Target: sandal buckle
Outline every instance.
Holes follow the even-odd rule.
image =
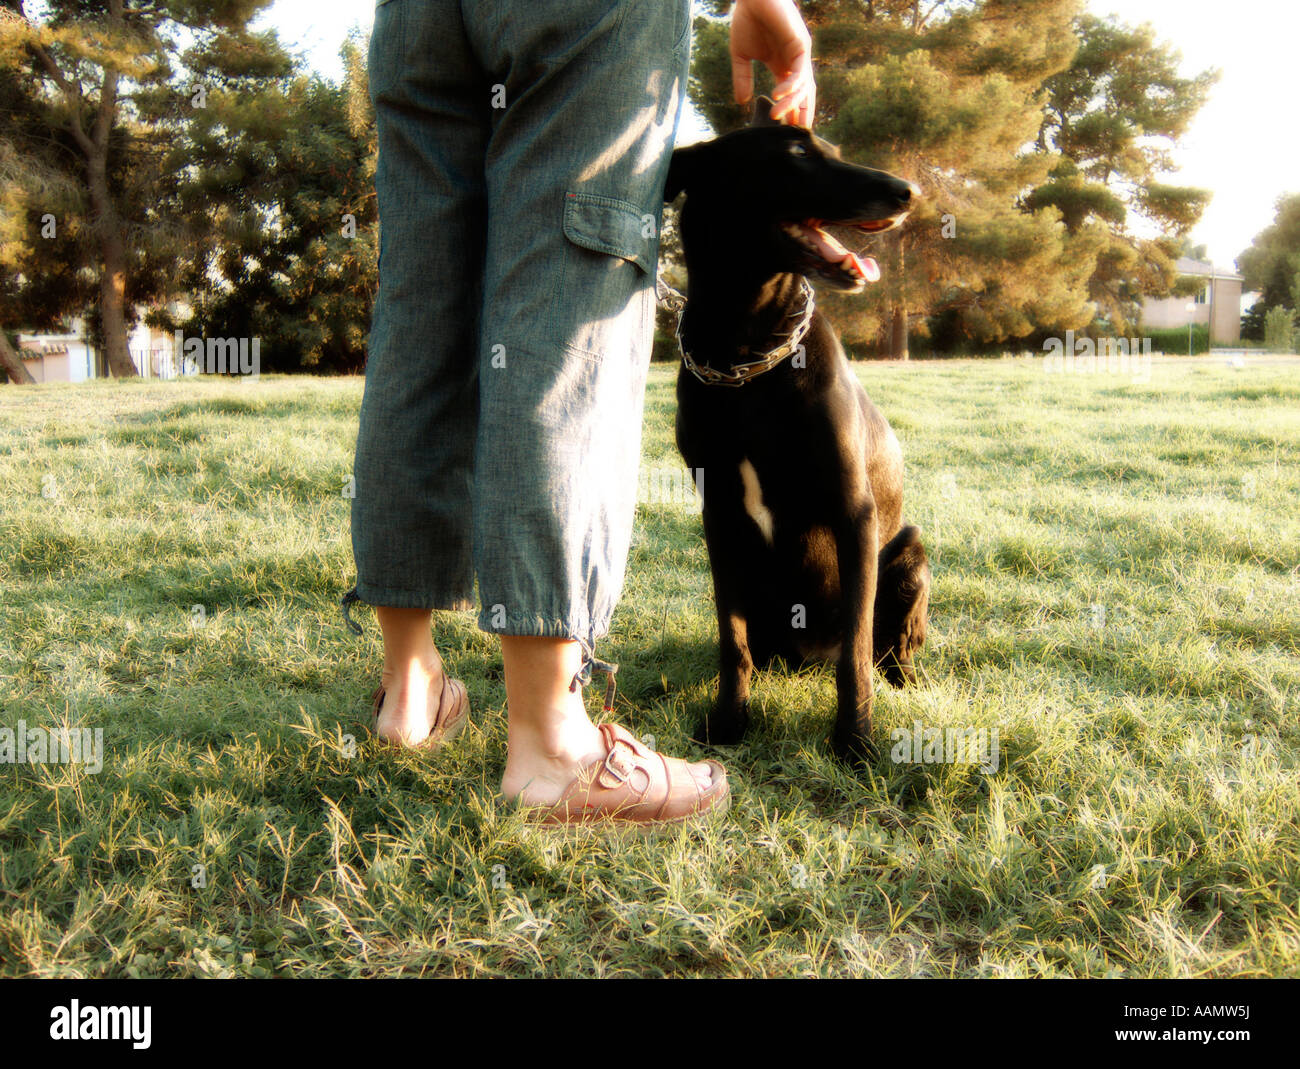
[[[603,763],[604,769],[621,784],[626,784],[629,780],[632,769],[627,767],[624,759],[615,761],[618,751],[618,747],[623,740],[616,740],[608,751]]]

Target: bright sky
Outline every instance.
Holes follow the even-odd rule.
[[[1216,263],[1230,269],[1236,257],[1273,218],[1277,198],[1284,192],[1300,192],[1300,140],[1297,136],[1295,69],[1300,63],[1300,4],[1283,0],[1087,0],[1096,14],[1114,13],[1130,25],[1151,21],[1160,38],[1182,52],[1185,74],[1217,66],[1222,77],[1176,155],[1182,169],[1172,180],[1213,190],[1216,195],[1192,238],[1207,245]],[[374,15],[369,1],[328,6],[319,0],[277,0],[267,18],[288,45],[302,51],[313,65],[331,78],[341,75],[338,47],[352,22],[368,31]],[[338,18],[339,6],[351,11],[351,20]],[[685,127],[682,140],[693,139]],[[684,115],[683,126],[694,125]]]

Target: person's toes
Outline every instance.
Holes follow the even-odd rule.
[[[692,772],[696,780],[698,788],[703,792],[707,792],[712,787],[712,765],[705,763],[699,763],[692,766]]]

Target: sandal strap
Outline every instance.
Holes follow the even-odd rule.
[[[431,730],[431,734],[444,730],[459,711],[462,703],[466,696],[466,691],[463,683],[459,680],[451,679],[444,669],[443,674],[443,682],[439,699],[439,704]]]
[[[468,697],[466,687],[462,681],[450,678],[444,668],[438,703],[430,727],[429,738],[435,738],[448,728],[460,715]],[[385,692],[382,683],[374,692],[371,698],[371,716],[370,720],[372,731],[376,727]]]
[[[619,724],[601,724],[598,728],[607,749],[605,757],[591,765],[579,775],[550,813],[551,818],[564,822],[591,816],[618,816],[632,822],[651,822],[678,818],[709,807],[700,805],[706,800],[685,760],[667,757],[652,750]]]

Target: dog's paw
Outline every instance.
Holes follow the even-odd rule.
[[[846,734],[836,733],[832,739],[832,749],[837,758],[854,768],[863,769],[874,765],[880,760],[880,751],[869,736],[854,732]]]
[[[886,681],[892,686],[898,688],[917,685],[918,677],[914,665],[910,662],[903,662],[893,661],[883,665],[881,671]]]
[[[740,742],[747,730],[750,722],[749,702],[747,701],[734,708],[723,709],[717,706],[703,719],[694,732],[693,737],[696,741],[706,745],[731,745]]]

